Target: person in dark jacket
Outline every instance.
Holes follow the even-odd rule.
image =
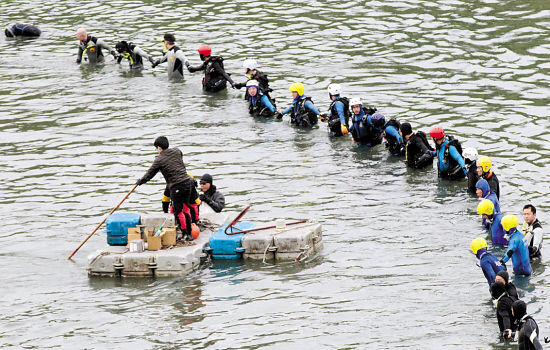
[[[78,51],[77,56],[76,63],[80,64],[83,58],[91,64],[93,64],[104,61],[103,49],[108,51],[115,59],[119,59],[115,51],[101,39],[95,37],[87,34],[86,30],[83,28],[77,28],[76,36],[79,41]]]
[[[146,183],[156,175],[160,170],[165,179],[170,192],[170,197],[178,230],[181,230],[184,239],[188,240],[192,240],[191,231],[191,226],[187,224],[191,221],[191,215],[187,209],[191,203],[191,198],[193,182],[187,173],[183,160],[183,153],[177,148],[169,148],[169,140],[164,136],[160,136],[155,140],[154,145],[159,154],[155,159],[153,163],[144,175],[144,176],[137,180],[136,184],[141,185]]]
[[[5,27],[5,37],[39,37],[41,34],[41,30],[35,26],[30,24],[16,23],[10,27],[8,26]]]
[[[222,193],[218,191],[215,185],[213,185],[213,179],[211,175],[206,172],[202,177],[200,181],[200,186],[203,193],[199,197],[200,200],[208,204],[214,211],[218,213],[222,211],[225,205],[225,199]]]
[[[517,300],[512,305],[512,313],[515,320],[517,320],[517,330],[515,338],[518,342],[518,350],[542,350],[543,348],[541,343],[538,338],[539,334],[539,327],[533,317],[527,314],[527,307],[525,302],[521,300]]]
[[[499,271],[495,277],[495,282],[502,282],[506,287],[507,294],[518,299],[519,299],[518,293],[514,283],[509,281],[509,276],[508,272],[504,269],[504,270]]]
[[[433,165],[433,160],[435,152],[429,143],[425,134],[421,131],[414,133],[412,129],[411,124],[407,122],[403,122],[400,126],[400,134],[403,138],[405,142],[405,161],[408,167],[415,168],[421,168],[429,165]]]
[[[487,244],[486,240],[480,237],[475,239],[471,241],[470,247],[472,251],[476,256],[479,260],[479,264],[490,287],[494,283],[497,273],[501,271],[506,270],[506,266],[500,263],[498,258],[495,257],[487,251]]]
[[[501,282],[496,282],[491,285],[491,294],[493,298],[496,305],[496,314],[499,327],[500,333],[504,338],[509,338],[512,332],[516,329],[511,309],[512,305],[517,299],[509,295],[506,291],[505,285]]]
[[[229,74],[224,70],[223,59],[221,56],[211,56],[211,47],[207,45],[201,45],[198,50],[200,58],[203,62],[200,66],[186,66],[191,73],[203,70],[205,75],[202,82],[204,90],[210,92],[217,92],[226,89],[227,82],[229,82],[232,88],[235,88],[235,83],[231,78]]]

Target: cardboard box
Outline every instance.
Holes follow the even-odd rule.
[[[176,244],[176,228],[174,227],[166,227],[168,228],[163,228],[161,233],[160,235],[162,238],[162,246],[172,246]]]
[[[146,228],[143,229],[143,233],[142,235],[144,239],[145,242],[148,242],[149,237],[153,236],[155,232],[151,232]]]
[[[148,250],[151,251],[157,251],[161,249],[161,243],[162,241],[160,236],[149,236],[148,239]]]
[[[128,243],[135,240],[142,240],[141,233],[139,233],[132,232],[128,234]]]

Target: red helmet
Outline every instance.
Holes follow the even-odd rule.
[[[211,47],[207,45],[201,45],[198,49],[198,53],[201,55],[206,56],[210,56],[211,54]]]
[[[429,135],[431,135],[429,136],[435,139],[439,139],[444,138],[445,134],[444,129],[438,126],[431,128]]]

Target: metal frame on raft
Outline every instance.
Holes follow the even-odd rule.
[[[268,229],[277,228],[277,226],[275,225],[258,228],[243,230],[236,228],[235,229],[240,230],[235,232],[233,230],[235,225],[247,212],[250,208],[251,206],[249,205],[239,213],[235,218],[226,228],[224,232],[227,235],[234,235],[243,233],[244,234],[252,232],[264,230]],[[289,223],[284,224],[286,225],[294,225],[307,222],[309,220],[301,220],[293,222]],[[232,232],[228,233],[228,231],[230,228]]]

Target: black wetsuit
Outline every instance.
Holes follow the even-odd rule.
[[[504,330],[509,329],[515,332],[516,326],[514,322],[514,318],[511,311],[512,305],[518,298],[511,296],[506,293],[505,295],[501,296],[498,302],[496,313],[497,318],[500,331],[500,334],[503,334]]]
[[[20,23],[16,23],[10,27],[5,27],[5,33],[6,37],[15,37],[19,36],[26,37],[37,37],[41,35],[41,30],[37,27],[33,25]]]
[[[518,329],[519,333],[518,340],[518,350],[542,350],[543,348],[538,338],[539,333],[539,329],[537,323],[532,317],[527,315],[520,320]]]
[[[492,193],[493,191],[497,196],[498,199],[500,199],[500,190],[499,181],[495,173],[494,172],[490,172],[492,173],[486,177],[484,173],[483,178],[486,179],[489,184]]]
[[[467,164],[468,172],[467,176],[468,182],[468,191],[472,194],[476,194],[476,185],[479,178],[477,174],[477,166],[475,161],[468,165]]]
[[[188,66],[189,72],[195,72],[203,70],[205,75],[202,82],[204,91],[215,92],[220,91],[226,88],[226,82],[229,82],[233,87],[235,84],[229,75],[229,74],[225,72],[223,62],[223,58],[218,56],[212,56],[207,60],[206,60],[199,66]]]
[[[203,201],[208,204],[214,211],[219,213],[224,208],[225,204],[225,199],[222,193],[217,190],[215,185],[210,185],[209,190],[200,195],[199,198],[202,202]]]
[[[420,131],[412,134],[406,142],[405,155],[405,161],[407,165],[412,168],[420,168],[433,164],[433,148],[430,146],[424,133]]]

